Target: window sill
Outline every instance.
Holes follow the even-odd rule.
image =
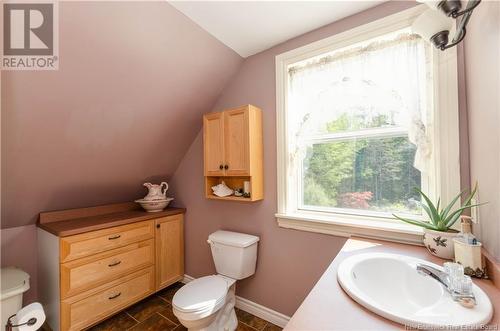
[[[421,228],[408,224],[386,221],[374,218],[345,215],[327,215],[319,213],[313,213],[301,212],[303,213],[281,214],[279,213],[275,215],[280,227],[305,231],[345,237],[350,237],[354,236],[378,239],[417,245],[422,245],[423,230]]]

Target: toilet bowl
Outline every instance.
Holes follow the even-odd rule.
[[[31,277],[27,273],[20,269],[13,267],[7,267],[5,268],[1,268],[1,293],[0,297],[1,317],[1,329],[3,331],[9,317],[17,313],[22,307],[23,295],[30,287],[29,278]]]
[[[234,287],[235,281],[220,275],[213,275],[199,278],[189,283],[177,291],[173,300],[173,311],[176,316],[183,325],[190,330],[218,331],[221,330],[234,330],[237,325],[237,320],[234,312],[235,298],[235,294]]]
[[[235,292],[236,280],[246,278],[255,273],[258,237],[240,233],[225,231],[217,231],[209,236],[208,242],[210,245],[213,258],[218,274],[203,277],[193,280],[178,290],[172,299],[173,313],[186,328],[191,331],[234,331],[238,324],[234,308],[235,304]]]

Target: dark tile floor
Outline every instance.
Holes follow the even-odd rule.
[[[126,330],[135,331],[168,331],[173,330],[177,331],[186,330],[179,322],[172,312],[172,299],[174,294],[183,284],[177,283],[147,298],[91,328],[89,331],[122,331]],[[282,330],[281,328],[242,310],[236,309],[236,313],[238,318],[238,326],[237,331],[277,331]]]

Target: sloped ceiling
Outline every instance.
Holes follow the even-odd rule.
[[[60,2],[60,21],[59,28],[60,66],[58,71],[2,72],[1,94],[2,116],[2,228],[34,223],[40,211],[80,207],[131,200],[141,197],[146,193],[141,184],[147,180],[164,180],[170,177],[201,127],[201,115],[211,109],[220,92],[243,61],[241,57],[213,37],[166,2],[125,2]]]
[[[280,43],[356,13],[378,5],[388,0],[326,1],[268,1],[170,1],[171,4],[210,33],[244,57],[249,56],[270,48]]]

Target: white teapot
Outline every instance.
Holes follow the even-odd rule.
[[[168,189],[168,185],[166,182],[162,182],[159,185],[155,184],[148,183],[144,183],[143,186],[147,187],[149,191],[147,195],[144,198],[144,200],[165,200],[166,198],[166,193]]]

